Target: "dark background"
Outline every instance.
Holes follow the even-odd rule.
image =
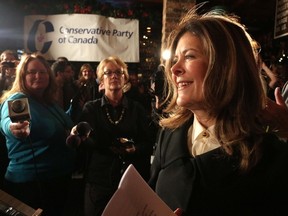
[[[274,26],[275,16],[276,0],[209,0],[206,5],[206,9],[210,8],[217,7],[236,14],[241,17],[241,21],[247,26],[249,32],[262,45],[262,57],[268,62],[275,58],[285,49],[287,53],[287,36],[276,39],[274,39]],[[24,8],[25,2],[31,3],[35,3],[35,7],[42,7],[44,2],[48,7],[52,8],[60,2],[65,2],[65,0],[0,0],[0,51],[7,49],[23,50],[23,18],[27,10]],[[151,24],[153,27],[153,31],[150,36],[151,44],[149,48],[140,46],[140,54],[141,62],[138,64],[130,64],[130,69],[137,71],[142,70],[145,74],[145,71],[151,72],[156,68],[159,63],[160,57],[162,21],[162,15],[163,5],[162,0],[99,0],[95,2],[106,2],[118,7],[128,7],[132,4],[141,4],[149,11],[159,15],[159,16],[152,18]],[[140,40],[141,38],[141,34],[145,34],[147,23],[140,23]],[[92,0],[77,1],[90,4],[96,1]],[[203,0],[197,0],[196,4],[205,1]]]
[[[257,37],[270,32],[273,33],[274,29],[274,21],[276,0],[212,0],[208,2],[207,6],[211,7],[215,6],[224,8],[225,10],[233,12],[241,17],[243,23],[246,24],[250,32]],[[23,44],[22,40],[23,24],[24,8],[20,7],[24,4],[19,4],[19,2],[24,2],[28,0],[0,0],[0,50],[11,48],[22,48]],[[145,4],[152,10],[159,10],[162,0],[139,0],[139,3]],[[97,0],[100,2],[108,2],[112,4],[121,6],[129,5],[129,3],[138,2],[135,0]],[[29,0],[29,2],[35,2],[35,6],[41,2],[47,2],[47,4],[52,5],[60,0],[43,0],[39,1],[35,0]],[[202,0],[198,0],[197,3],[203,2]],[[162,26],[158,26],[158,28],[162,28]]]

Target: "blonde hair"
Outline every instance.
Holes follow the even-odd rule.
[[[125,92],[129,90],[130,86],[129,81],[128,83],[129,77],[128,68],[127,64],[118,57],[116,56],[111,56],[107,58],[102,60],[97,67],[96,74],[99,81],[100,83],[103,79],[104,73],[104,67],[109,63],[111,63],[116,66],[120,66],[124,74],[125,83],[123,87],[123,91]]]

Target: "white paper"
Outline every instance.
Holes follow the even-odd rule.
[[[168,207],[150,187],[136,170],[133,165],[129,165],[122,177],[117,190],[112,197],[106,207],[101,216],[147,216],[145,215],[154,216],[176,216],[172,210]]]

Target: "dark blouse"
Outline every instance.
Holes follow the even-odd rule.
[[[101,94],[98,90],[98,85],[95,79],[91,80],[90,80],[85,83],[78,80],[75,81],[74,84],[75,91],[74,92],[73,98],[69,101],[70,105],[69,109],[67,112],[70,116],[73,121],[73,122],[77,122],[79,119],[81,115],[83,107],[84,104],[89,101],[95,100],[101,97]]]
[[[122,174],[126,168],[131,162],[136,167],[142,176],[148,180],[150,169],[150,158],[153,143],[150,139],[147,129],[148,125],[148,120],[145,114],[144,108],[138,103],[124,96],[122,103],[119,107],[113,108],[104,97],[87,103],[85,103],[80,121],[87,121],[93,129],[88,140],[85,145],[87,156],[85,175],[86,181],[87,182],[99,185],[105,188],[109,188],[113,190],[117,187]],[[132,139],[135,143],[136,151],[133,155],[120,155],[115,153],[109,148],[117,142],[117,138],[122,138]],[[118,124],[112,124],[107,115],[107,110],[110,114],[110,118],[114,121],[119,121]],[[123,116],[121,117],[123,108],[124,110]],[[115,112],[115,116],[113,116],[113,112]]]

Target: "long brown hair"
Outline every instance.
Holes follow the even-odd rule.
[[[25,79],[27,72],[27,65],[33,60],[37,60],[41,62],[45,67],[49,76],[49,84],[47,88],[44,92],[43,99],[46,103],[50,103],[54,102],[55,96],[56,86],[55,77],[52,71],[51,70],[49,63],[42,55],[38,54],[23,54],[20,61],[16,69],[16,76],[12,86],[10,90],[6,91],[2,96],[0,100],[0,104],[1,103],[7,99],[8,97],[14,93],[19,92],[29,95],[29,92],[25,84]]]
[[[258,119],[260,112],[265,106],[265,94],[262,87],[251,44],[252,40],[244,26],[239,23],[237,17],[225,14],[220,11],[211,11],[202,15],[198,15],[195,8],[187,13],[178,26],[171,34],[169,40],[169,47],[173,57],[179,40],[187,31],[199,38],[204,48],[204,53],[209,60],[208,66],[203,85],[203,91],[206,107],[210,115],[216,119],[215,132],[218,139],[227,152],[231,154],[238,152],[240,156],[240,166],[242,170],[248,170],[256,164],[261,154],[261,149],[257,147],[261,140],[262,126],[258,123]],[[166,74],[169,85],[169,92],[168,96],[170,101],[165,111],[171,114],[166,118],[162,119],[160,123],[163,127],[172,128],[177,128],[190,119],[194,115],[191,111],[182,107],[177,106],[176,102],[177,96],[176,86],[172,79],[172,73],[170,70],[173,64],[172,59],[166,63]]]

